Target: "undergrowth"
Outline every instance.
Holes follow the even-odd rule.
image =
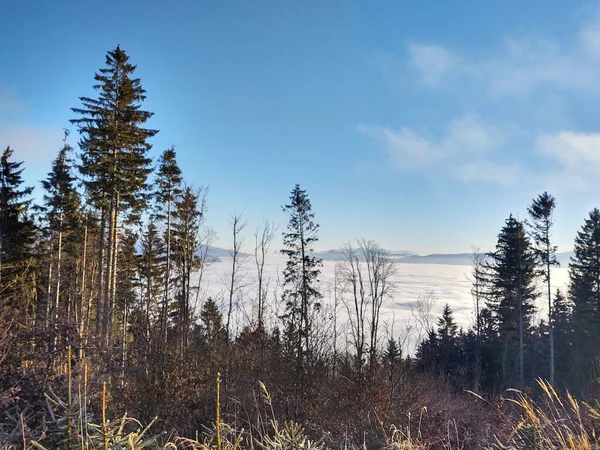
[[[446,431],[433,440],[426,435],[427,408],[423,407],[418,418],[410,420],[405,427],[386,426],[380,421],[381,440],[376,444],[348,439],[341,444],[328,441],[326,432],[320,439],[311,439],[301,424],[289,420],[279,421],[274,412],[271,395],[265,384],[259,382],[259,395],[257,399],[262,405],[262,411],[246,429],[237,421],[223,421],[221,409],[221,376],[217,375],[215,387],[215,423],[210,427],[197,431],[193,437],[183,437],[163,432],[153,432],[157,417],[145,424],[125,414],[112,420],[108,415],[109,389],[106,382],[101,384],[99,416],[94,416],[89,407],[88,368],[84,363],[83,377],[73,384],[73,372],[69,362],[65,368],[66,394],[63,400],[50,386],[44,394],[45,408],[43,423],[37,427],[29,426],[27,412],[4,411],[4,419],[0,424],[0,449],[35,448],[39,450],[65,449],[70,450],[181,450],[325,450],[329,448],[359,449],[376,448],[386,450],[471,450],[465,445],[455,421],[448,423]],[[491,450],[587,450],[600,449],[598,430],[600,423],[600,405],[580,402],[567,392],[561,395],[547,382],[538,380],[541,395],[534,398],[526,393],[514,390],[508,390],[506,401],[493,404],[479,395],[470,393],[478,401],[487,403],[509,427],[505,433],[495,435],[492,442],[479,448]]]

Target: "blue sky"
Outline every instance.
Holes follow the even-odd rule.
[[[4,41],[0,47],[0,146],[13,146],[17,158],[27,161],[26,179],[37,183],[48,170],[79,97],[92,94],[93,74],[103,65],[105,52],[119,44],[128,52],[149,95],[145,107],[155,113],[150,125],[161,131],[153,140],[154,155],[174,144],[187,182],[210,186],[208,222],[219,233],[218,245],[227,245],[229,216],[241,211],[249,221],[248,234],[265,217],[286,226],[281,208],[295,182],[307,189],[320,227],[320,249],[336,247],[355,237],[373,238],[388,248],[428,252],[468,252],[474,243],[490,249],[505,218],[511,213],[524,218],[529,200],[545,189],[557,196],[555,239],[561,250],[571,250],[573,237],[590,209],[600,204],[600,4],[587,2],[541,1],[381,2],[289,1],[224,2],[127,0],[95,2],[4,1],[0,22]]]

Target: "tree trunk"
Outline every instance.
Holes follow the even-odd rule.
[[[82,344],[79,351],[79,357],[83,358],[83,347],[84,335],[86,335],[87,318],[85,314],[85,295],[86,281],[87,259],[87,248],[88,232],[87,217],[84,227],[83,251],[81,269],[80,300],[79,326],[78,327],[80,341]]]
[[[547,260],[547,278],[548,300],[548,315],[549,337],[550,366],[550,384],[554,387],[555,381],[555,366],[554,343],[554,324],[552,310],[551,280],[550,267],[550,246],[549,237],[547,234],[546,238],[546,242],[547,246],[546,250]],[[547,226],[546,230],[550,229]]]
[[[119,239],[118,221],[119,199],[119,195],[117,192],[115,203],[115,217],[113,229],[113,253],[112,276],[110,290],[110,299],[109,320],[108,324],[109,330],[109,336],[112,336],[112,331],[114,322],[115,300],[117,282],[118,272]]]
[[[114,197],[110,200],[109,217],[109,223],[107,243],[107,247],[106,268],[104,281],[102,330],[102,340],[105,347],[109,345],[110,338],[109,334],[110,308],[111,299],[110,294],[112,278],[113,265],[114,235],[115,211]]]
[[[97,293],[96,322],[95,336],[98,341],[103,344],[105,341],[104,329],[103,325],[104,321],[104,315],[105,309],[103,292],[104,274],[104,264],[105,242],[104,237],[106,230],[106,220],[107,220],[105,208],[102,206],[101,215],[101,221],[99,233],[98,256],[98,269],[97,273],[98,279]]]
[[[161,335],[164,343],[167,343],[167,316],[169,291],[171,260],[171,207],[172,209],[171,200],[169,200],[167,206],[167,223],[166,238],[167,242],[166,255],[166,266],[165,283],[163,300],[162,304],[160,324],[161,328]]]
[[[55,333],[54,340],[54,348],[56,348],[58,336],[59,310],[59,306],[61,291],[61,272],[62,252],[62,248],[63,232],[59,230],[58,237],[57,262],[56,277],[55,299],[54,306],[54,329]],[[61,230],[62,228],[62,216],[61,214],[60,225]]]

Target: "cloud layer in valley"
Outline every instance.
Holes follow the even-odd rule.
[[[397,264],[397,273],[393,278],[393,296],[383,302],[381,320],[387,324],[384,328],[398,337],[405,335],[409,326],[416,326],[413,312],[419,299],[430,295],[434,300],[430,323],[434,324],[444,305],[448,303],[454,311],[457,322],[466,329],[473,323],[474,300],[471,294],[471,283],[469,279],[471,267],[467,265],[421,264]],[[236,315],[237,325],[239,329],[253,317],[253,300],[256,294],[256,269],[252,257],[248,257],[243,263],[240,273],[240,284],[245,285],[236,301]],[[222,257],[217,261],[209,266],[203,276],[202,289],[202,298],[209,296],[216,298],[224,311],[226,307],[225,302],[226,283],[231,265],[231,257]],[[275,292],[281,293],[281,287],[277,286],[278,276],[285,266],[285,255],[271,253],[267,257],[265,267],[265,279],[269,280],[270,292],[268,301],[272,316],[281,316],[283,305],[280,298],[276,298]],[[333,290],[336,261],[324,261],[320,281],[321,291],[324,295],[323,302],[326,307],[323,314],[330,314],[333,306]],[[553,288],[560,288],[564,291],[567,281],[568,273],[566,268],[553,269]],[[338,319],[341,326],[347,322],[347,310],[342,304],[338,306]],[[542,296],[539,301],[540,319],[546,310]],[[414,334],[408,346],[414,345]]]

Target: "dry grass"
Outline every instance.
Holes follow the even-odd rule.
[[[83,377],[74,381],[71,366],[67,364],[65,370],[67,388],[64,402],[50,387],[45,395],[47,413],[42,429],[32,434],[22,414],[12,418],[10,423],[0,423],[0,448],[23,448],[81,450],[141,450],[145,449],[196,450],[322,450],[339,447],[345,450],[376,448],[384,450],[470,450],[464,443],[456,421],[449,421],[445,430],[440,430],[433,439],[429,432],[428,411],[425,407],[403,427],[385,427],[379,419],[381,439],[376,444],[358,443],[348,440],[341,446],[328,441],[325,433],[320,440],[311,440],[301,425],[291,421],[278,421],[273,408],[273,399],[265,384],[259,382],[259,395],[255,398],[261,412],[252,422],[245,421],[248,430],[223,420],[221,409],[221,378],[217,376],[215,386],[216,404],[214,425],[197,433],[193,439],[152,433],[153,420],[146,426],[126,414],[114,420],[107,418],[109,395],[107,384],[102,382],[98,420],[88,410],[88,367],[84,365]],[[477,394],[472,394],[492,407],[504,422],[511,425],[509,431],[497,436],[483,448],[521,450],[587,450],[600,449],[600,439],[597,435],[597,428],[600,423],[600,407],[577,401],[569,392],[561,395],[547,382],[538,380],[541,395],[535,398],[515,390],[508,391],[511,396],[501,407],[490,403]]]
[[[514,420],[505,416],[513,424],[511,432],[505,438],[497,438],[497,442],[491,445],[488,449],[533,450],[595,450],[600,449],[600,440],[596,432],[597,427],[600,422],[600,409],[589,404],[580,402],[567,392],[562,397],[550,384],[543,380],[537,380],[542,394],[536,401],[525,393],[515,390],[508,391],[516,396],[507,401],[518,408],[518,419]]]

